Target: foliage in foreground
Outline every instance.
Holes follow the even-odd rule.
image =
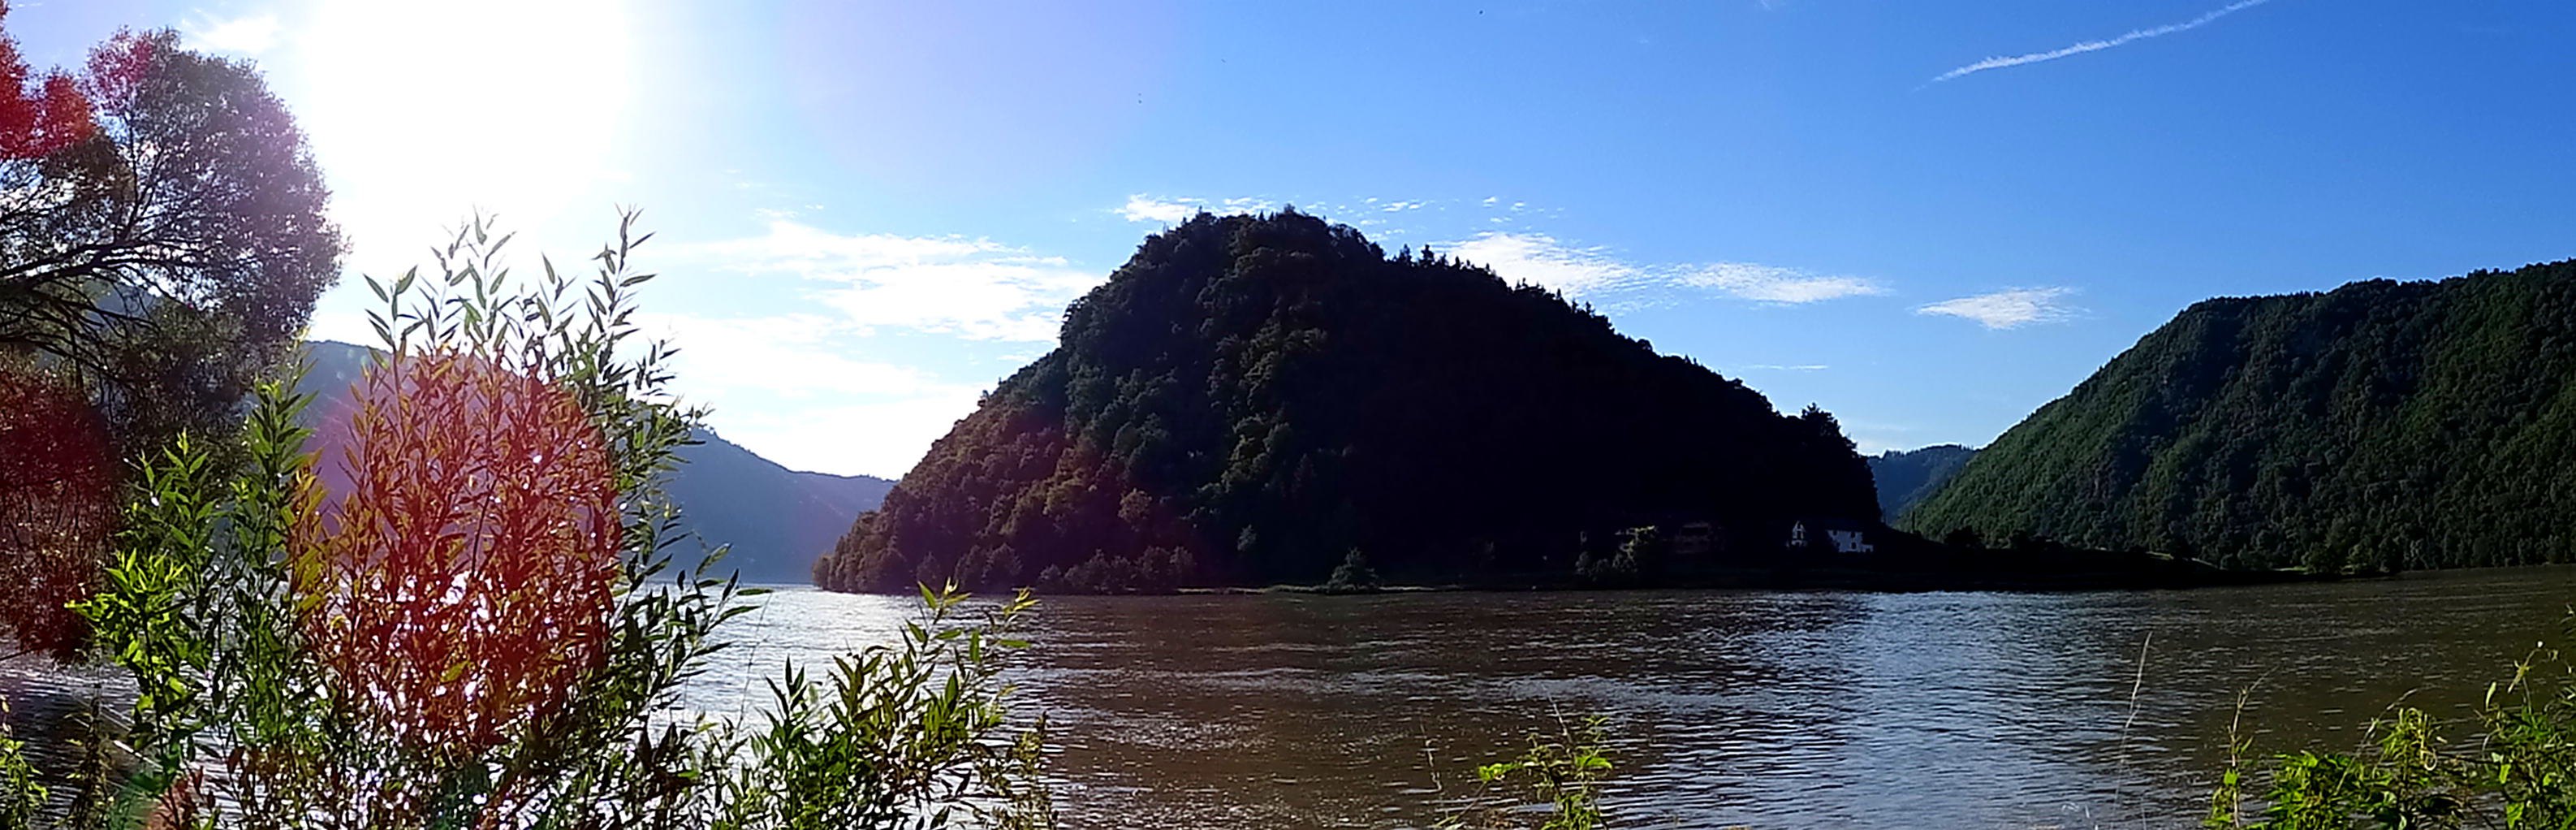
[[[630,344],[634,245],[630,215],[590,281],[576,283],[553,270],[520,287],[499,258],[509,239],[478,219],[440,254],[438,274],[372,285],[386,307],[370,317],[386,349],[360,411],[326,416],[320,455],[309,451],[290,377],[262,385],[241,437],[243,465],[219,465],[203,444],[181,439],[142,467],[103,591],[75,605],[94,630],[98,658],[131,672],[138,688],[128,731],[51,798],[46,820],[66,827],[490,828],[833,828],[1042,827],[1053,821],[1035,774],[1037,735],[1006,726],[1000,673],[1025,596],[972,619],[955,591],[924,591],[925,616],[897,643],[846,657],[818,681],[793,666],[772,687],[778,707],[755,725],[687,713],[678,691],[725,647],[718,627],[748,609],[735,582],[670,569],[676,514],[658,489],[697,414],[668,399],[665,344]],[[0,751],[0,820],[48,799],[12,752]]]
[[[1528,748],[1518,758],[1477,767],[1480,790],[1472,797],[1467,808],[1444,819],[1439,826],[1453,830],[1471,830],[1527,827],[1526,821],[1538,820],[1537,830],[1592,830],[1604,826],[1605,816],[1599,805],[1602,783],[1614,766],[1604,753],[1604,719],[1594,715],[1578,726],[1565,727],[1554,737],[1532,733]]]
[[[2442,724],[2420,708],[2397,706],[2370,726],[2371,745],[2357,753],[2298,752],[2280,755],[2256,769],[2234,761],[2222,773],[2204,827],[2272,830],[2342,830],[2347,827],[2398,830],[2469,827],[2576,828],[2576,668],[2557,650],[2544,648],[2516,664],[2513,679],[2491,685],[2471,724]],[[2258,812],[2248,816],[2245,801],[2262,777]],[[2455,741],[2445,733],[2455,730],[2479,736]]]
[[[239,405],[256,379],[286,354],[320,293],[338,278],[343,241],[326,214],[327,188],[295,120],[252,63],[189,51],[175,30],[121,32],[94,48],[82,72],[37,72],[23,62],[14,42],[0,32],[0,352],[30,354],[78,374],[128,458],[181,432],[227,436],[240,422]],[[200,448],[226,451],[229,442]]]

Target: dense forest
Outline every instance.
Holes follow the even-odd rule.
[[[1875,481],[1882,516],[1893,519],[1936,490],[1975,455],[1975,449],[1955,444],[1941,444],[1910,450],[1889,450],[1867,459]]]
[[[1345,562],[1390,580],[1440,581],[1572,572],[1585,552],[1606,553],[1619,529],[1664,522],[1710,521],[1733,550],[1778,549],[1781,529],[1799,515],[1876,519],[1870,473],[1830,415],[1816,409],[1785,417],[1754,389],[1615,332],[1606,318],[1542,287],[1509,285],[1486,269],[1428,252],[1387,254],[1354,230],[1290,210],[1264,217],[1202,215],[1147,239],[1128,263],[1066,311],[1059,347],[1005,380],[896,485],[881,509],[862,516],[814,571],[818,585],[841,590],[903,590],[952,578],[972,588],[1033,584],[1056,591],[1162,590],[1177,585],[1320,583]]]
[[[1992,539],[2020,530],[2090,547],[2148,549],[2192,554],[2233,566],[2391,569],[2563,562],[2575,559],[2576,449],[2576,260],[2425,282],[2365,281],[2324,293],[2210,300],[2194,305],[1981,451],[1951,482],[1907,513],[1899,524],[1935,536],[1967,526]]]

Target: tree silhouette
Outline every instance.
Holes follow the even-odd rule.
[[[1757,391],[1614,330],[1607,319],[1541,287],[1511,285],[1485,269],[1428,251],[1392,258],[1352,228],[1289,212],[1267,216],[1201,216],[1150,238],[1108,281],[1067,308],[1058,349],[1007,378],[816,565],[817,583],[846,590],[898,591],[951,578],[978,590],[1038,583],[1084,591],[1159,590],[1171,584],[1315,584],[1327,580],[1345,551],[1363,549],[1387,580],[1451,581],[1465,574],[1567,577],[1582,535],[1669,522],[1713,521],[1755,551],[1794,515],[1876,517],[1870,473],[1828,413],[1782,416]]]
[[[322,290],[335,278],[342,240],[323,213],[327,192],[294,121],[250,64],[188,52],[166,31],[120,34],[96,50],[82,79],[55,72],[35,81],[5,36],[0,34],[0,223],[0,350],[37,354],[79,370],[99,395],[112,427],[122,439],[159,440],[182,430],[218,434],[231,426],[250,379],[284,353]]]

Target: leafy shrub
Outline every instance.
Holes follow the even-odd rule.
[[[2233,760],[2223,773],[2204,827],[2315,830],[2363,827],[2411,830],[2463,827],[2558,828],[2576,826],[2576,669],[2556,650],[2543,648],[2516,664],[2513,679],[2491,685],[2477,712],[2475,741],[2455,742],[2445,736],[2444,726],[2420,708],[2396,707],[2370,725],[2371,745],[2357,753],[2301,751],[2274,756],[2265,767],[2249,770]],[[2266,780],[2258,801],[2262,808],[2249,824],[2243,802],[2257,775]]]
[[[1526,827],[1523,821],[1535,815],[1542,820],[1537,830],[1594,830],[1604,825],[1605,816],[1599,805],[1602,783],[1614,766],[1604,753],[1604,719],[1597,716],[1585,719],[1581,725],[1564,727],[1554,738],[1532,733],[1528,748],[1517,759],[1481,766],[1476,770],[1481,789],[1471,800],[1468,808],[1443,820],[1440,826],[1453,829]],[[1532,804],[1545,806],[1539,812],[1522,808]]]
[[[1379,586],[1379,576],[1361,550],[1353,548],[1346,555],[1344,559],[1333,571],[1323,587],[1326,591],[1341,592],[1352,592],[1372,590]]]
[[[68,656],[76,652],[86,633],[82,618],[65,607],[64,599],[86,595],[99,578],[116,515],[116,468],[105,423],[77,383],[62,375],[28,366],[0,366],[0,581],[19,591],[18,598],[0,604],[0,632],[28,649]]]
[[[369,317],[390,355],[369,371],[367,404],[337,438],[338,460],[309,453],[291,377],[261,385],[245,430],[239,470],[212,463],[206,447],[182,439],[141,468],[105,590],[76,607],[95,628],[98,654],[135,675],[131,771],[85,778],[66,826],[350,828],[835,828],[1038,827],[1052,823],[1046,792],[1034,779],[1039,731],[1007,726],[998,676],[1024,596],[977,623],[958,620],[965,599],[952,591],[924,592],[926,617],[898,644],[846,657],[819,683],[794,666],[772,687],[780,705],[763,727],[678,713],[678,689],[726,647],[719,626],[750,609],[734,581],[670,568],[676,512],[658,489],[698,413],[670,402],[665,343],[630,344],[635,237],[630,214],[586,284],[546,271],[522,289],[499,259],[509,239],[478,218],[440,253],[438,275],[369,283],[386,307]],[[349,482],[335,502],[320,484],[336,462]]]
[[[366,376],[363,402],[348,420],[325,427],[325,437],[344,432],[346,447],[325,447],[323,466],[342,462],[354,480],[342,500],[308,492],[324,509],[301,512],[294,524],[290,550],[302,635],[336,683],[373,710],[378,728],[432,745],[486,748],[560,708],[574,678],[604,660],[620,529],[604,437],[570,393],[549,378],[501,363],[507,356],[435,353],[396,355]],[[307,476],[303,486],[321,489],[319,478]]]

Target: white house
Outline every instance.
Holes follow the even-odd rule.
[[[1846,519],[1801,519],[1791,525],[1787,546],[1793,549],[1809,548],[1811,528],[1825,538],[1821,541],[1841,553],[1865,553],[1874,551],[1874,547],[1867,539],[1867,530],[1863,525]]]
[[[1715,523],[1704,521],[1694,521],[1680,525],[1671,540],[1671,550],[1674,555],[1687,558],[1704,557],[1714,552],[1717,546]]]

